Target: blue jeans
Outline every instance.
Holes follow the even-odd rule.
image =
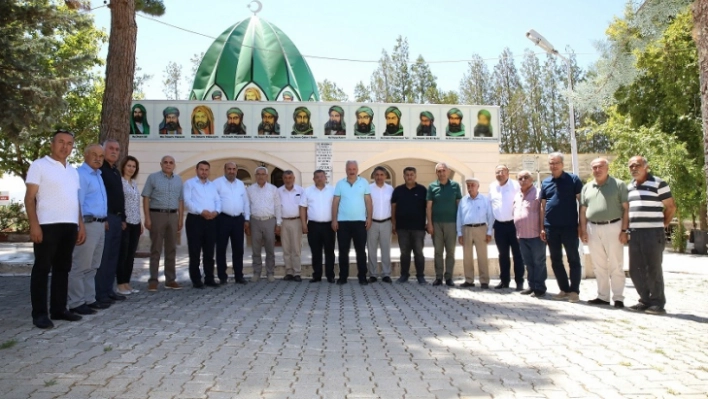
[[[545,282],[547,278],[546,255],[546,244],[538,237],[533,238],[519,238],[519,245],[522,256],[527,269],[527,276],[529,288],[537,294],[543,294],[547,290]]]
[[[579,249],[579,240],[577,227],[561,227],[557,228],[545,226],[546,237],[552,264],[552,268],[554,273],[560,290],[567,293],[574,292],[579,294],[579,287],[581,279],[581,267]],[[570,271],[570,285],[568,278],[563,262],[563,249],[565,249]]]

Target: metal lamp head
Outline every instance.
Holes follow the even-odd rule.
[[[531,28],[526,34],[527,38],[532,41],[536,45],[540,47],[545,51],[549,53],[557,53],[557,51],[551,43],[541,35],[537,32]]]

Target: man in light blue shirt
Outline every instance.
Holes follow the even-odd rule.
[[[99,144],[90,144],[84,151],[84,162],[78,169],[80,183],[79,196],[79,201],[86,231],[86,240],[84,244],[75,247],[72,256],[72,265],[69,275],[67,306],[72,312],[82,315],[96,314],[96,309],[106,309],[109,305],[95,301],[95,274],[101,263],[104,245],[107,210],[107,195],[100,169],[104,160],[104,150]]]
[[[210,164],[206,161],[200,161],[196,167],[197,176],[186,181],[183,186],[183,194],[184,202],[187,212],[186,229],[189,257],[189,274],[194,288],[203,289],[205,285],[216,288],[220,286],[215,282],[214,269],[214,253],[217,229],[216,218],[221,211],[221,202],[219,194],[214,183],[209,180]],[[200,257],[203,253],[204,282],[202,282],[202,275],[200,269]]]
[[[337,281],[338,285],[346,284],[349,273],[349,251],[352,240],[355,248],[359,282],[362,286],[368,284],[366,277],[367,271],[366,245],[367,239],[367,231],[370,227],[372,222],[372,203],[368,181],[358,175],[358,165],[356,161],[351,160],[346,162],[346,171],[347,177],[339,181],[335,188],[332,206],[332,228],[337,234],[339,253],[340,276]]]
[[[479,193],[479,180],[473,177],[466,178],[467,193],[459,202],[456,223],[457,229],[458,241],[463,247],[463,261],[465,281],[460,287],[475,287],[474,278],[475,274],[473,245],[477,253],[479,269],[479,280],[483,289],[487,289],[489,285],[489,276],[487,250],[487,245],[490,241],[493,229],[494,217],[491,204],[488,197]]]

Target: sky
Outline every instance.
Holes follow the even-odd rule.
[[[487,60],[490,72],[507,46],[517,59],[517,68],[525,50],[530,49],[545,58],[544,52],[525,37],[526,32],[532,28],[541,34],[561,52],[568,46],[576,53],[579,66],[588,68],[600,56],[593,44],[603,40],[609,23],[617,16],[623,16],[626,0],[434,0],[376,0],[340,1],[312,0],[308,2],[285,0],[261,0],[263,8],[257,16],[274,24],[287,34],[306,58],[317,81],[329,80],[334,82],[353,99],[354,87],[361,80],[367,85],[384,48],[390,54],[399,35],[408,39],[411,63],[421,54],[428,62],[441,90],[458,90],[460,81],[467,70],[467,62],[474,53]],[[144,88],[147,99],[165,99],[162,82],[166,65],[171,61],[182,65],[186,81],[183,87],[185,98],[191,88],[192,75],[190,58],[207,50],[217,36],[234,24],[253,15],[249,8],[250,0],[165,0],[166,14],[152,19],[138,15],[137,63],[142,73],[153,75]],[[93,13],[97,27],[110,33],[110,11],[101,0],[92,0]],[[24,185],[20,178],[0,178],[0,191],[11,191],[12,198],[19,199],[24,195]],[[327,60],[313,57],[345,58],[350,61]],[[107,52],[107,43],[102,50],[103,58]]]

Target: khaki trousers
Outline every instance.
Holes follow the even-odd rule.
[[[624,301],[623,293],[626,279],[623,267],[623,255],[624,245],[619,241],[619,237],[622,223],[619,221],[614,223],[602,225],[587,223],[588,244],[598,289],[598,298],[608,302],[610,301],[610,291],[612,291],[612,300],[617,301]]]
[[[284,255],[285,271],[286,275],[301,276],[301,263],[302,231],[301,219],[286,220],[282,220],[280,236]]]
[[[172,213],[150,212],[151,224],[150,234],[151,244],[150,267],[150,282],[158,282],[159,263],[164,244],[164,271],[166,284],[176,280],[176,252],[178,228],[179,216],[178,212]]]
[[[481,284],[489,284],[489,274],[486,235],[488,225],[475,227],[463,226],[463,263],[465,282],[474,283],[475,275],[473,246],[476,251],[478,259],[479,275],[479,280]]]

